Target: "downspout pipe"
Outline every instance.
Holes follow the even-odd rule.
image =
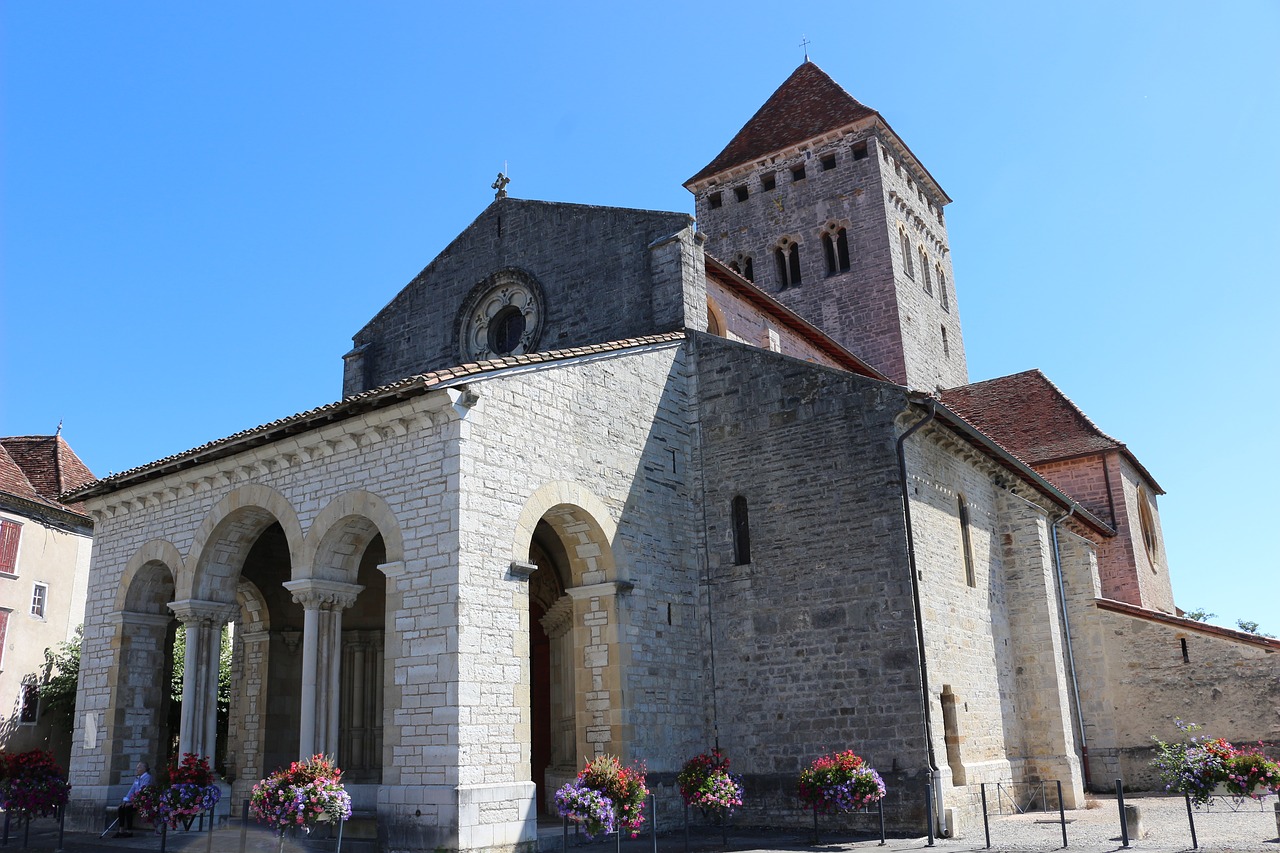
[[[1072,685],[1075,713],[1075,720],[1080,744],[1083,779],[1086,790],[1092,789],[1087,743],[1072,643],[1072,637],[1070,628],[1058,531],[1058,525],[1070,518],[1076,509],[1073,504],[1065,514],[1057,518],[1051,525],[1054,560],[1059,592],[1059,599],[1067,657],[1067,663]]]
[[[933,801],[935,814],[927,816],[940,830],[942,837],[948,835],[942,796],[942,780],[937,765],[932,733],[929,684],[920,592],[911,516],[909,492],[905,454],[905,441],[936,418],[938,401],[933,397],[923,401],[927,407],[927,413],[897,438],[896,447],[902,502],[918,649],[924,719],[924,732],[927,751],[930,777],[929,782],[933,789]]]

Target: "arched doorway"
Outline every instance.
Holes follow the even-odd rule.
[[[565,593],[568,564],[563,546],[550,526],[539,521],[530,546],[529,562],[537,566],[529,581],[531,777],[537,788],[539,814],[555,814],[553,798],[556,789],[577,772],[575,701],[571,600]]]
[[[138,761],[145,762],[154,768],[165,765],[172,756],[178,730],[174,704],[171,700],[171,674],[173,670],[173,644],[177,623],[168,606],[174,600],[175,582],[173,569],[164,561],[152,559],[143,563],[127,582],[120,614],[120,649],[113,728],[118,734],[117,747],[112,757],[112,778],[129,780]]]

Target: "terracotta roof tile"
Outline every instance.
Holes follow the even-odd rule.
[[[686,186],[730,168],[750,162],[866,118],[879,115],[876,111],[858,102],[815,64],[806,59],[773,94],[720,153],[704,168],[686,182]]]
[[[80,501],[92,496],[110,493],[131,484],[155,478],[177,470],[232,455],[247,447],[265,444],[284,436],[309,430],[319,422],[331,422],[394,403],[408,396],[416,396],[435,389],[449,381],[496,372],[507,368],[549,363],[585,355],[601,354],[645,346],[684,340],[685,332],[678,331],[633,338],[564,350],[531,353],[525,356],[510,356],[466,364],[412,376],[334,402],[232,434],[185,451],[80,486],[63,495],[61,499]]]
[[[1124,453],[1139,469],[1157,491],[1163,492],[1155,480],[1123,443],[1105,433],[1051,381],[1038,368],[1020,373],[946,390],[941,395],[944,404],[993,439],[1018,458],[1033,466],[1050,462],[1114,450]]]
[[[0,490],[15,496],[50,506],[78,511],[78,507],[68,507],[58,500],[62,492],[82,486],[94,480],[94,476],[60,435],[48,436],[21,436],[0,438]]]

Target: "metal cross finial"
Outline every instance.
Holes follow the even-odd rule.
[[[496,190],[495,199],[507,197],[506,187],[510,182],[510,178],[506,176],[503,172],[499,172],[496,179],[490,187]]]
[[[805,63],[809,61],[808,45],[810,44],[810,40],[806,39],[808,38],[802,34],[802,41],[799,46],[801,46],[804,51],[804,57]]]

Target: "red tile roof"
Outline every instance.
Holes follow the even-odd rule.
[[[567,349],[523,354],[470,363],[412,376],[315,408],[232,434],[180,453],[97,480],[86,483],[62,496],[64,500],[80,501],[214,460],[233,455],[247,448],[260,446],[290,435],[297,434],[438,389],[457,380],[521,366],[542,364],[584,356],[621,351],[637,347],[673,342],[685,339],[683,330]]]
[[[771,96],[722,151],[704,168],[686,182],[686,186],[699,180],[841,128],[862,119],[879,115],[876,111],[858,102],[815,64],[806,60]]]
[[[1124,453],[1161,494],[1160,487],[1124,444],[1103,432],[1055,385],[1038,368],[1028,371],[946,390],[940,394],[944,404],[985,433],[1018,458],[1033,466],[1040,464],[1115,450]]]
[[[94,480],[94,476],[60,435],[48,436],[21,436],[0,438],[0,491],[30,501],[64,509],[69,508],[59,501],[59,494],[80,487]]]

